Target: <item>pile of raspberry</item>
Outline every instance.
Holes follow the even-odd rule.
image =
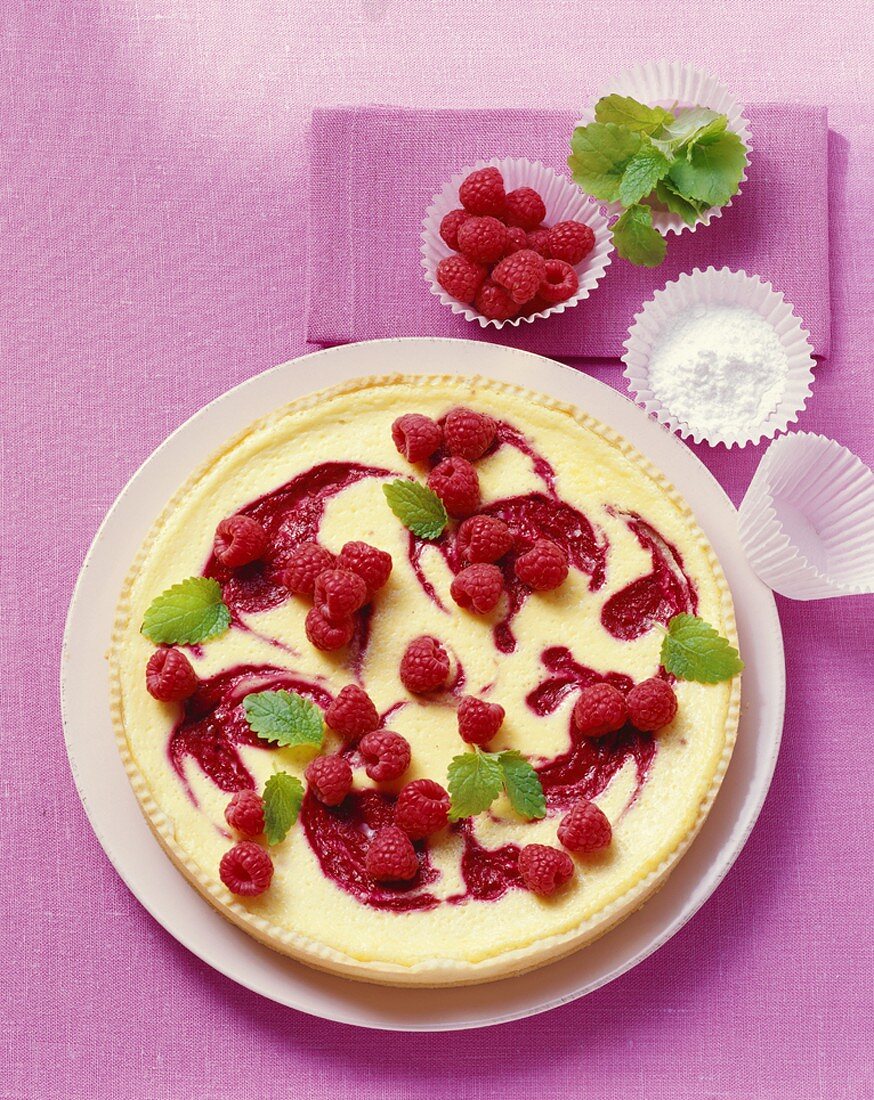
[[[504,592],[504,572],[500,565],[513,553],[512,570],[518,580],[533,591],[547,591],[559,587],[569,574],[567,553],[550,539],[540,538],[524,548],[518,546],[515,532],[500,518],[478,513],[482,503],[479,478],[473,463],[487,454],[497,441],[498,425],[495,419],[487,414],[460,406],[450,410],[440,423],[420,413],[407,413],[395,420],[392,427],[393,441],[400,454],[413,463],[433,463],[426,484],[442,501],[449,516],[462,521],[456,535],[455,545],[462,566],[451,584],[451,596],[458,606],[475,614],[487,614],[496,608]]]
[[[573,297],[580,287],[576,268],[594,248],[594,233],[587,224],[570,220],[547,227],[542,224],[548,213],[542,198],[534,188],[522,187],[506,193],[503,176],[497,167],[486,167],[469,174],[459,187],[460,207],[443,216],[440,227],[441,238],[456,254],[439,261],[436,274],[437,282],[448,294],[467,305],[473,305],[480,314],[490,320],[505,321],[517,316],[530,316]]]
[[[362,541],[347,542],[337,557],[316,541],[301,542],[291,553],[283,575],[283,582],[292,594],[313,598],[313,605],[305,619],[305,634],[314,647],[323,651],[338,650],[349,643],[355,631],[356,615],[373,600],[375,593],[387,583],[393,563],[388,553]]]

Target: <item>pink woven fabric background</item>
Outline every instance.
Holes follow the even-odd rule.
[[[67,768],[57,702],[58,652],[67,602],[83,556],[105,510],[137,466],[172,428],[230,385],[303,352],[308,118],[314,104],[388,102],[408,106],[573,108],[617,69],[646,57],[682,57],[720,73],[743,101],[824,104],[830,119],[831,350],[800,426],[835,436],[871,464],[871,210],[870,10],[864,0],[695,1],[681,9],[647,0],[628,5],[543,0],[479,6],[442,0],[328,0],[317,13],[303,0],[5,0],[0,15],[0,276],[2,471],[0,856],[5,938],[0,989],[0,1096],[20,1100],[228,1100],[239,1097],[473,1098],[495,1096],[642,1100],[759,1097],[799,1100],[871,1097],[871,988],[870,599],[781,605],[790,680],[784,743],[770,797],[743,855],[711,900],[679,935],[640,967],[591,997],[541,1017],[480,1033],[404,1036],[355,1031],[279,1008],[214,973],[177,944],[128,894],[91,833]],[[728,455],[701,447],[699,453],[737,501],[762,453],[758,448]],[[592,373],[621,388],[617,367],[601,364]]]

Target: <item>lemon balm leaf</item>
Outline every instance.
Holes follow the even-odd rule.
[[[632,98],[613,94],[600,99],[595,107],[595,121],[601,123],[613,123],[642,134],[652,134],[662,126],[671,122],[674,118],[670,112],[660,107],[649,107]]]
[[[743,670],[744,664],[735,648],[711,626],[702,619],[685,613],[674,616],[668,624],[668,631],[663,640],[660,657],[663,667],[679,679],[711,684],[721,682],[732,678]]]
[[[476,751],[453,757],[448,769],[448,786],[451,802],[449,817],[452,821],[478,814],[489,808],[503,788],[503,774],[498,754]]]
[[[383,486],[383,491],[389,506],[397,518],[410,530],[419,537],[428,540],[437,539],[443,532],[448,522],[448,515],[441,499],[428,487],[411,479],[398,479]]]
[[[321,710],[314,704],[300,695],[284,690],[249,693],[242,702],[247,722],[252,730],[262,739],[284,747],[307,746],[321,746],[324,736],[324,720]]]
[[[619,197],[620,182],[628,164],[640,148],[643,140],[639,134],[614,123],[601,124],[597,122],[574,130],[571,140],[572,153],[568,160],[574,180],[590,195],[603,201],[616,201]]]
[[[627,164],[619,185],[619,199],[625,207],[629,207],[638,203],[652,192],[658,182],[666,176],[671,167],[671,160],[651,144],[651,142],[643,145]]]
[[[613,240],[619,255],[637,266],[655,267],[663,261],[666,250],[666,242],[660,233],[653,227],[651,210],[648,206],[637,204],[626,209],[612,228]]]
[[[546,813],[546,802],[540,778],[533,767],[518,750],[505,750],[498,755],[503,776],[504,786],[509,800],[514,810],[521,816],[530,820],[543,818]]]
[[[304,787],[300,780],[284,771],[280,771],[273,774],[266,782],[263,795],[265,827],[265,834],[269,845],[273,845],[281,842],[298,818],[304,796]]]
[[[203,577],[190,577],[168,589],[155,599],[146,611],[141,629],[142,634],[157,644],[196,644],[223,633],[228,629],[231,620],[230,611],[223,601],[221,587],[215,579]]]
[[[700,201],[708,206],[722,206],[736,193],[747,162],[745,146],[735,133],[725,132],[708,141],[695,143],[688,149],[688,155],[679,155],[671,167],[668,175],[680,194],[688,199]]]

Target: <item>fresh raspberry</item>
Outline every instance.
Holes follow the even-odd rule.
[[[461,556],[471,563],[494,563],[507,554],[513,545],[514,537],[506,523],[496,517],[479,515],[464,520],[458,530],[456,538],[456,547]]]
[[[585,853],[592,853],[608,847],[612,840],[612,829],[608,818],[596,804],[584,798],[580,798],[572,806],[559,825],[557,832],[558,838],[562,845],[571,851]]]
[[[312,596],[316,579],[324,570],[333,568],[335,564],[334,555],[314,541],[300,543],[293,551],[288,560],[283,578],[286,587],[295,594]]]
[[[551,309],[553,303],[548,303],[538,294],[528,303],[524,306],[522,312],[524,316],[529,317],[539,313],[545,310]]]
[[[349,793],[352,787],[353,778],[351,766],[345,757],[339,755],[318,756],[306,767],[305,774],[310,788],[317,799],[327,806],[339,806]]]
[[[505,253],[508,240],[506,226],[496,218],[491,216],[470,216],[459,228],[457,236],[459,251],[471,261],[481,264],[490,264],[501,258]]]
[[[548,259],[545,264],[545,273],[544,278],[539,287],[538,296],[551,305],[567,300],[577,293],[579,286],[579,279],[575,269],[569,264],[559,259]]]
[[[410,839],[398,826],[390,825],[377,829],[371,840],[365,858],[365,867],[369,876],[377,882],[387,882],[408,881],[415,877],[419,869],[418,859]]]
[[[531,300],[536,294],[545,275],[545,261],[539,254],[530,249],[523,249],[501,260],[493,269],[491,274],[492,280],[507,289],[515,301],[521,305]]]
[[[545,259],[550,258],[549,245],[549,230],[543,228],[539,228],[527,233],[527,248],[536,252]]]
[[[475,300],[475,308],[481,315],[490,320],[505,321],[515,316],[520,308],[507,290],[488,279],[483,284]]]
[[[454,255],[440,260],[436,272],[437,282],[448,294],[465,304],[471,304],[476,297],[488,273],[486,267],[474,263],[462,255]]]
[[[214,556],[222,565],[232,568],[243,566],[256,560],[262,556],[267,546],[267,535],[263,527],[249,516],[238,514],[220,521],[216,529],[213,547]]]
[[[480,491],[478,475],[470,462],[459,456],[453,456],[442,461],[432,470],[427,480],[428,487],[440,497],[448,513],[455,517],[464,517],[475,511],[480,503]]]
[[[274,870],[272,861],[265,849],[250,840],[246,840],[239,843],[224,854],[220,862],[219,871],[220,877],[225,886],[234,894],[245,897],[253,897],[264,893],[270,886]]]
[[[365,581],[356,573],[344,568],[334,568],[323,571],[317,578],[314,589],[314,601],[317,608],[333,623],[341,622],[347,619],[363,606],[367,599],[368,591]]]
[[[505,195],[504,182],[500,171],[494,167],[486,167],[473,172],[466,177],[459,187],[459,200],[466,211],[471,214],[500,216],[504,213]]]
[[[620,730],[627,720],[628,715],[625,697],[617,688],[608,683],[597,683],[586,687],[581,691],[573,710],[573,719],[576,730],[584,737],[597,737]]]
[[[400,678],[405,687],[414,694],[426,693],[444,686],[448,678],[450,670],[450,663],[448,655],[442,644],[435,638],[425,635],[417,638],[410,642],[402,658],[400,665]]]
[[[550,846],[539,844],[528,844],[521,849],[518,859],[518,869],[524,883],[529,890],[541,896],[549,896],[571,879],[574,873],[574,865],[567,853]]]
[[[510,255],[520,250],[530,246],[528,243],[528,236],[524,230],[517,226],[507,226],[507,244],[505,248],[504,255]]]
[[[403,774],[409,766],[411,757],[410,745],[404,737],[392,731],[386,730],[378,730],[366,734],[359,743],[359,750],[366,763],[365,773],[373,780],[378,782],[394,780]]]
[[[254,790],[248,789],[236,792],[231,799],[225,810],[225,818],[229,826],[246,837],[256,837],[264,831],[265,825],[263,800]]]
[[[457,713],[458,728],[461,738],[467,743],[482,746],[486,744],[497,734],[504,720],[505,710],[501,705],[490,703],[472,696],[465,696],[460,702]]]
[[[156,699],[163,702],[180,701],[190,697],[197,688],[199,680],[188,658],[177,648],[161,647],[152,654],[146,666],[146,690]]]
[[[462,609],[471,611],[477,614],[485,614],[493,610],[500,600],[503,590],[503,574],[497,565],[480,563],[471,565],[460,571],[452,581],[450,592],[453,599]]]
[[[379,716],[376,708],[369,695],[356,685],[349,684],[342,689],[325,711],[325,721],[330,729],[348,739],[361,736],[378,728]]]
[[[629,691],[626,697],[629,719],[636,728],[642,731],[656,731],[670,724],[676,716],[678,705],[673,688],[664,680],[658,677],[653,677],[638,684]]]
[[[444,438],[447,449],[451,455],[460,457],[473,461],[481,457],[493,443],[497,430],[496,422],[491,416],[463,407],[455,407],[447,414],[444,425]]]
[[[556,223],[548,231],[548,244],[550,257],[574,265],[579,264],[591,251],[594,246],[595,238],[593,231],[587,224],[575,221],[570,220]]]
[[[308,639],[315,648],[327,652],[337,650],[348,644],[354,634],[355,622],[351,617],[334,623],[326,617],[320,608],[312,607],[305,618],[305,632]]]
[[[362,541],[355,541],[344,544],[339,556],[340,565],[361,577],[367,587],[367,601],[371,599],[376,591],[382,588],[387,582],[392,570],[393,562],[390,554]]]
[[[450,806],[450,797],[441,785],[430,779],[419,779],[408,784],[400,791],[395,807],[395,822],[412,840],[421,839],[445,827],[447,823]]]
[[[460,227],[471,215],[460,207],[445,214],[441,221],[439,232],[441,237],[452,251],[458,251],[458,231]]]
[[[517,226],[528,231],[534,230],[539,226],[546,216],[546,207],[539,193],[530,187],[522,187],[506,194],[505,203],[505,213],[507,224],[513,226]]]
[[[392,426],[392,439],[399,453],[410,462],[417,463],[425,461],[442,446],[443,436],[440,426],[429,417],[415,413],[407,413],[396,419]]]
[[[569,567],[566,554],[558,545],[548,539],[538,539],[530,550],[518,557],[515,563],[515,572],[517,577],[530,588],[539,591],[551,590],[561,585],[567,576]]]

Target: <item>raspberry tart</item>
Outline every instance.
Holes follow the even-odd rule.
[[[579,410],[509,384],[441,375],[369,377],[299,400],[252,425],[185,482],[158,519],[131,569],[120,601],[111,653],[114,723],[127,774],[156,837],[191,884],[229,920],[279,952],[343,976],[398,985],[455,985],[513,975],[582,948],[639,907],[664,883],[709,812],[732,753],[738,722],[740,682],[732,599],[714,552],[677,491],[625,439]]]

